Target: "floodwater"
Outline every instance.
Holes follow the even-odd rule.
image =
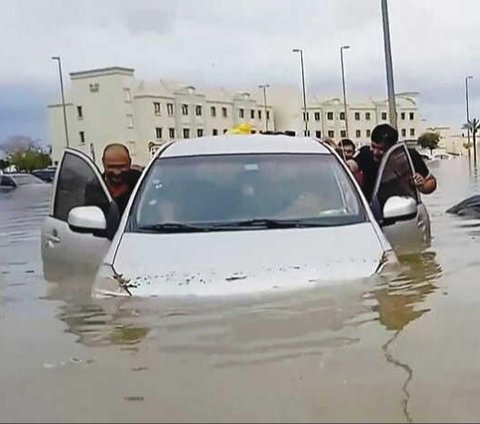
[[[401,257],[402,271],[386,279],[344,284],[279,295],[216,301],[163,301],[159,299],[128,299],[119,306],[91,300],[83,286],[47,284],[42,276],[39,239],[41,222],[48,211],[49,189],[19,189],[11,194],[0,193],[0,421],[170,421],[250,421],[449,422],[478,421],[480,414],[480,278],[480,222],[446,215],[443,211],[458,201],[479,191],[478,179],[465,159],[451,159],[431,166],[440,183],[437,192],[425,198],[432,220],[433,243],[423,254]]]

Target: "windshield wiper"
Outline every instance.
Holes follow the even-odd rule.
[[[326,225],[321,223],[302,220],[300,219],[292,220],[260,219],[251,219],[249,220],[237,221],[218,224],[215,225],[215,228],[242,228],[259,227],[271,229],[286,228],[320,227],[324,226]]]
[[[169,233],[173,233],[177,232],[181,233],[192,232],[200,232],[211,231],[213,227],[207,226],[197,226],[188,224],[176,223],[164,223],[160,224],[157,224],[142,226],[138,228],[138,230],[148,232]]]

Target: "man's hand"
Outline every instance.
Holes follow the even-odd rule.
[[[414,175],[414,181],[417,188],[422,186],[424,185],[426,180],[425,179],[423,176],[417,173],[415,174]]]
[[[430,175],[426,178],[417,173],[414,177],[415,184],[419,191],[424,194],[429,194],[436,190],[437,184],[435,177],[432,175]]]

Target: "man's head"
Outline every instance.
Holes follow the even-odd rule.
[[[127,147],[119,143],[113,143],[106,146],[103,152],[102,160],[106,179],[109,184],[113,186],[121,186],[124,182],[121,174],[131,169],[131,159]]]
[[[371,144],[370,148],[375,162],[380,162],[383,156],[389,148],[395,144],[398,140],[398,131],[394,128],[388,124],[380,124],[375,127],[372,132],[371,137]]]
[[[355,145],[352,140],[345,138],[347,139],[342,139],[338,144],[338,150],[340,154],[346,160],[352,160],[355,153]]]

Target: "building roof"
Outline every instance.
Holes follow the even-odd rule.
[[[101,76],[114,75],[116,74],[119,75],[133,76],[134,72],[133,68],[122,67],[118,66],[114,66],[112,67],[100,68],[82,71],[72,72],[69,74],[72,80],[74,79],[89,78]]]
[[[303,137],[295,137],[284,135],[272,135],[252,134],[250,135],[229,135],[205,137],[198,139],[178,140],[165,150],[161,157],[171,157],[201,155],[242,154],[275,153],[302,153],[331,154],[330,150],[326,148],[323,144],[313,138]]]

